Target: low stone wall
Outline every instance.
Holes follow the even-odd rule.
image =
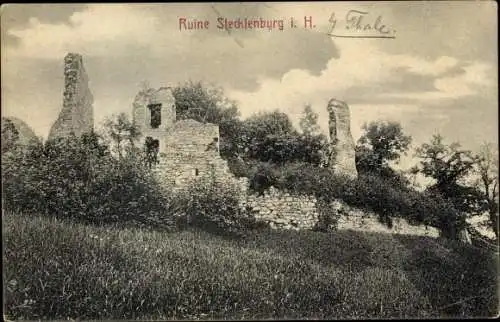
[[[251,212],[257,220],[267,222],[271,228],[280,229],[293,229],[297,230],[306,229],[312,229],[318,221],[319,211],[316,198],[313,196],[294,196],[286,192],[271,188],[265,191],[263,195],[258,195],[247,192],[246,199],[242,200],[242,206]],[[392,218],[393,225],[391,229],[378,220],[377,214],[364,210],[357,209],[349,206],[341,201],[337,200],[329,203],[329,206],[336,216],[337,220],[337,230],[351,230],[377,232],[384,233],[439,237],[439,230],[433,227],[427,227],[422,225],[416,226],[410,224],[403,218]]]
[[[316,199],[311,196],[293,196],[286,192],[282,192],[271,187],[271,188],[265,191],[264,195],[247,194],[247,198],[242,202],[242,206],[250,211],[254,215],[257,220],[267,222],[272,228],[281,229],[312,229],[318,220],[318,214],[316,208]]]
[[[418,226],[412,225],[406,220],[402,218],[392,218],[392,229],[379,221],[377,214],[364,210],[357,209],[344,205],[344,212],[338,217],[337,230],[352,230],[383,233],[411,235],[420,236],[439,237],[440,233],[438,229],[434,227],[419,225]]]

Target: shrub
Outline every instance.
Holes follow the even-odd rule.
[[[276,186],[280,177],[280,174],[276,168],[272,163],[267,163],[261,162],[257,167],[255,171],[250,179],[250,189],[257,192],[261,195],[263,194],[265,190],[272,186]]]
[[[172,225],[172,219],[166,215],[170,202],[147,168],[142,163],[139,155],[131,154],[119,159],[112,157],[107,147],[99,141],[99,137],[93,133],[79,138],[72,136],[49,141],[44,144],[35,144],[23,149],[17,149],[2,155],[2,164],[4,189],[4,205],[7,210],[15,212],[40,213],[60,217],[68,217],[98,224],[113,222],[134,221],[144,224],[150,223]]]
[[[403,217],[411,223],[428,225],[440,228],[444,236],[455,238],[457,232],[464,227],[465,220],[454,207],[452,203],[438,195],[414,190],[406,186],[401,181],[383,177],[376,174],[360,174],[357,179],[353,179],[335,174],[328,168],[316,167],[306,163],[289,163],[279,169],[271,164],[261,167],[253,179],[257,184],[250,188],[263,190],[269,186],[273,185],[277,188],[287,190],[296,194],[314,194],[318,200],[322,200],[326,203],[339,199],[351,206],[372,211],[378,214],[380,222],[392,227],[392,217]],[[330,221],[335,222],[334,217],[326,211],[320,211],[320,221],[319,226],[327,227]]]
[[[226,184],[210,183],[200,180],[192,183],[188,188],[181,191],[175,196],[176,203],[175,212],[179,214],[178,219],[178,224],[180,228],[195,227],[219,235],[235,237],[241,237],[246,230],[258,226],[253,218],[247,215],[245,211],[240,207],[240,201],[236,193],[238,187]]]
[[[316,205],[318,210],[318,220],[313,229],[315,231],[326,232],[336,230],[338,225],[339,216],[342,214],[343,208],[333,207],[324,199],[319,199]]]

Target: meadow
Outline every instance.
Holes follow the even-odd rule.
[[[100,227],[46,217],[3,213],[4,255],[4,314],[7,319],[191,319],[307,319],[383,318],[492,317],[498,314],[497,254],[444,239],[348,231],[337,231],[326,233],[307,231],[275,231],[264,229],[249,232],[240,239],[218,237],[202,231],[192,230],[171,232],[151,229],[111,225]]]

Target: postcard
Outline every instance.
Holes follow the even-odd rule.
[[[497,3],[492,1],[356,1],[344,2],[133,3],[3,4],[1,10],[2,218],[3,227],[4,315],[5,320],[161,320],[408,319],[498,317],[498,36]]]

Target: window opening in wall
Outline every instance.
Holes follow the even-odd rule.
[[[155,164],[159,163],[158,157],[159,149],[159,141],[158,139],[154,139],[151,137],[146,137],[145,145],[147,162],[150,168],[153,164]]]
[[[150,111],[150,122],[151,128],[158,128],[161,124],[161,104],[149,104],[148,107]]]

